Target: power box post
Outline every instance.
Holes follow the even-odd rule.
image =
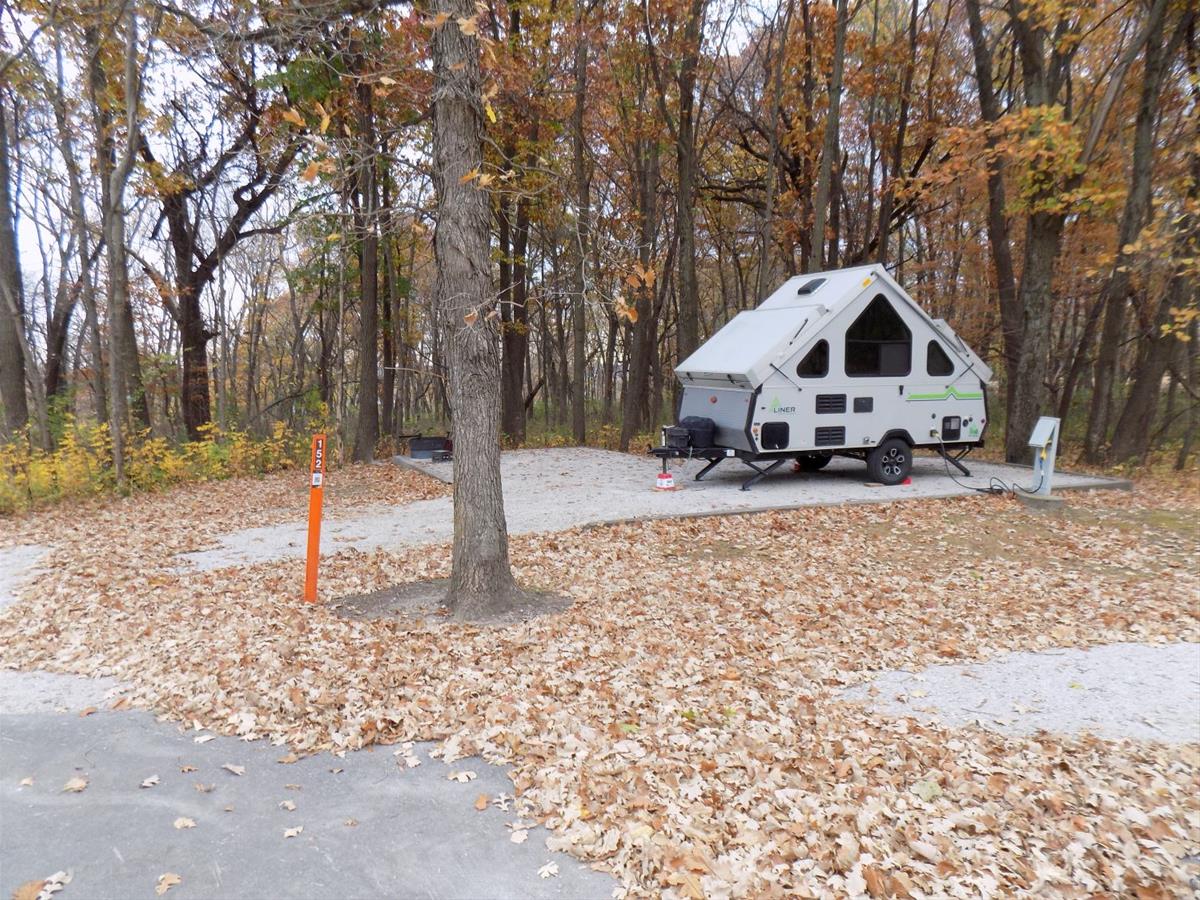
[[[1033,473],[1036,480],[1033,493],[1048,498],[1051,493],[1051,483],[1054,472],[1060,426],[1060,419],[1052,417],[1040,417],[1029,439],[1029,447],[1034,450]]]
[[[314,434],[312,441],[310,471],[310,484],[307,549],[304,594],[303,600],[308,603],[317,603],[317,581],[320,546],[320,530],[323,494],[323,479],[325,468],[325,434]]]

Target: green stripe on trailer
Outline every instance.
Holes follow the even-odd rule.
[[[953,399],[963,400],[982,399],[983,395],[982,392],[961,392],[952,386],[939,393],[910,394],[907,399],[911,401],[935,401]]]

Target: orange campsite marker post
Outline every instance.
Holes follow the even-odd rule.
[[[325,434],[315,434],[312,440],[310,471],[310,485],[307,552],[304,594],[304,602],[317,603],[317,580],[320,546],[320,529],[323,493],[323,480],[325,465]]]

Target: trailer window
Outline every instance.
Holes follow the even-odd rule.
[[[829,364],[829,348],[827,340],[820,340],[804,357],[797,367],[797,376],[804,378],[817,378],[824,377],[828,374]]]
[[[934,376],[947,376],[953,374],[954,366],[948,355],[936,340],[930,340],[927,349],[927,374]]]
[[[856,377],[907,376],[911,370],[911,332],[886,298],[881,293],[874,298],[863,312],[847,330],[845,348],[845,374]]]

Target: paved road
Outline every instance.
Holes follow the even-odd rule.
[[[566,856],[545,850],[543,829],[531,829],[524,844],[512,843],[508,826],[516,815],[491,806],[480,813],[473,804],[482,792],[493,798],[512,787],[503,770],[475,758],[446,765],[427,756],[428,746],[415,748],[423,762],[416,768],[400,767],[391,747],[348,753],[343,760],[324,753],[289,765],[276,762],[287,749],[221,736],[204,743],[143,711],[76,713],[0,713],[0,897],[10,897],[19,885],[67,869],[74,875],[61,898],[152,898],[159,875],[175,872],[183,880],[166,895],[171,900],[194,898],[558,898],[609,897],[616,882]],[[62,789],[76,775],[88,779],[87,787],[77,794]],[[539,878],[538,869],[553,860],[559,866],[557,877]],[[469,783],[449,781],[449,771],[477,772]],[[181,816],[195,821],[194,828],[175,829]],[[240,777],[221,767],[227,763],[246,768]],[[142,789],[142,780],[158,775],[158,785]],[[284,837],[285,828],[304,827],[296,837]],[[214,785],[209,793],[196,790],[195,784]]]
[[[680,489],[669,493],[653,490],[660,464],[654,459],[589,448],[559,448],[505,452],[502,458],[502,475],[509,534],[563,530],[581,525],[637,519],[720,514],[850,503],[875,503],[918,498],[937,498],[972,494],[972,486],[985,486],[995,477],[1008,484],[1031,485],[1031,470],[996,463],[970,462],[972,478],[951,479],[941,458],[917,457],[910,485],[891,487],[868,484],[865,466],[854,460],[835,458],[826,470],[812,474],[793,474],[787,465],[749,491],[738,490],[751,471],[733,459],[725,462],[699,483],[692,478],[705,463],[698,461],[671,463]],[[451,540],[454,516],[450,497],[442,497],[400,506],[370,506],[352,516],[329,520],[323,528],[322,551],[328,553],[350,548],[367,551]],[[180,557],[201,569],[246,565],[286,557],[301,557],[305,551],[306,522],[299,520],[281,525],[241,530],[222,536],[214,547]],[[1116,487],[1125,484],[1109,479],[1059,473],[1054,478],[1055,489]]]

